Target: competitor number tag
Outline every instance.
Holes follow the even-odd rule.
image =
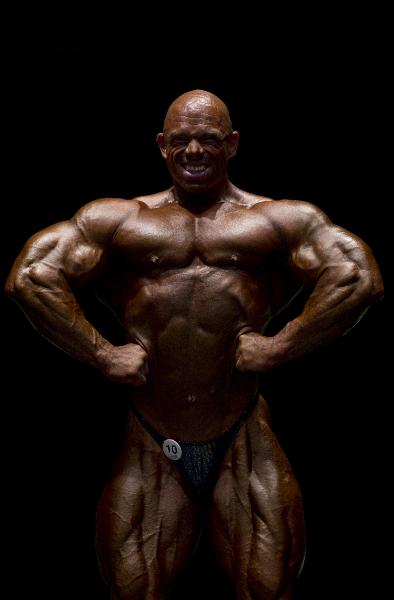
[[[182,454],[182,450],[179,444],[175,440],[171,439],[167,439],[163,442],[162,447],[163,451],[167,458],[171,460],[178,460],[181,458]]]

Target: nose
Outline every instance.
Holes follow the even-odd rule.
[[[187,156],[195,157],[199,157],[204,153],[204,149],[197,139],[193,138],[192,138],[187,146],[185,151]]]

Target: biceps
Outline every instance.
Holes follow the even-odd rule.
[[[321,249],[310,243],[306,242],[296,248],[289,256],[289,263],[291,270],[298,280],[305,284],[309,284],[317,280],[328,258],[323,256]]]
[[[104,262],[104,254],[102,249],[97,246],[92,244],[80,243],[72,248],[71,250],[64,255],[62,270],[66,279],[76,281],[82,281],[88,279],[93,279],[96,274],[101,270]]]
[[[77,283],[93,277],[103,264],[104,256],[103,249],[96,244],[86,242],[73,227],[59,226],[34,236],[22,253],[17,265],[19,274],[29,277],[33,283],[44,285],[60,282],[64,280]]]
[[[306,241],[299,245],[290,255],[290,266],[297,278],[306,284],[313,284],[322,277],[323,273],[327,274],[331,273],[335,279],[344,280],[349,283],[355,280],[362,265],[363,252],[360,247],[351,236],[337,234],[323,235],[310,241]]]

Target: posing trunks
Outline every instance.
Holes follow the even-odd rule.
[[[230,445],[232,440],[252,412],[257,403],[259,393],[257,392],[239,418],[230,428],[218,437],[205,441],[198,442],[178,441],[182,453],[180,458],[174,461],[182,474],[190,489],[192,494],[196,499],[201,500],[209,495],[216,480],[217,472],[226,452]],[[172,440],[168,440],[162,435],[132,406],[131,409],[142,425],[156,442],[163,448],[164,442],[171,444]]]

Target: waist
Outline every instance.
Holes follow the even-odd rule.
[[[174,391],[162,382],[150,379],[144,386],[133,389],[130,399],[130,406],[156,429],[166,436],[175,435],[180,439],[198,441],[215,437],[225,432],[247,407],[258,391],[258,378],[256,373],[242,373],[237,371],[224,386],[224,382],[213,382],[211,387],[200,386],[188,387],[184,381],[182,385],[176,385]],[[182,380],[182,372],[177,376]]]
[[[197,443],[206,444],[212,442],[214,442],[223,437],[230,438],[234,436],[253,411],[256,406],[260,396],[259,390],[255,392],[255,393],[249,401],[246,407],[236,419],[232,421],[232,424],[217,436],[199,441],[184,439],[180,439],[178,440],[184,444],[193,444]],[[155,428],[139,411],[132,403],[131,406],[131,411],[150,434],[161,446],[169,434],[164,435]]]

